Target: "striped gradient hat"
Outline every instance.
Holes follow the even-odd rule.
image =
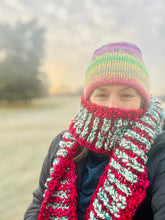
[[[124,84],[129,85],[135,88],[145,99],[148,104],[149,100],[149,89],[150,85],[149,80],[149,76],[143,61],[142,54],[139,48],[134,44],[129,43],[125,42],[121,42],[115,43],[105,45],[96,50],[93,55],[91,62],[86,72],[85,79],[85,83],[84,94],[87,99],[89,96],[96,87],[109,84]]]

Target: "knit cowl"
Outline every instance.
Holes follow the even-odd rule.
[[[164,119],[164,110],[159,99],[151,97],[148,105],[144,109],[132,110],[125,110],[114,108],[105,107],[92,103],[83,96],[82,96],[79,110],[72,120],[67,132],[65,132],[59,144],[59,149],[53,162],[52,168],[50,170],[50,175],[45,184],[45,189],[44,198],[38,218],[40,220],[49,220],[53,219],[66,220],[78,220],[77,207],[77,196],[75,166],[74,157],[81,149],[84,146],[97,153],[101,153],[109,156],[109,161],[102,175],[91,199],[83,220],[105,219],[109,220],[116,219],[128,220],[132,218],[138,207],[146,196],[146,191],[149,183],[146,166],[147,158],[147,154],[150,149],[155,138],[161,133]]]

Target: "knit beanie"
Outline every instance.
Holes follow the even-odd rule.
[[[91,62],[86,72],[85,79],[84,95],[87,99],[96,87],[97,87],[109,84],[122,84],[129,85],[135,88],[141,95],[145,99],[148,104],[149,100],[149,89],[150,85],[149,80],[149,76],[143,61],[141,50],[134,44],[125,42],[118,42],[120,43],[115,43],[104,45],[95,51],[92,58]]]

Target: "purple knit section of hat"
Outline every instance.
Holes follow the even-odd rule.
[[[121,42],[119,43],[115,43],[104,45],[95,51],[92,58],[93,59],[102,54],[102,53],[104,54],[106,52],[111,52],[118,51],[123,49],[129,53],[131,53],[138,56],[142,61],[142,59],[141,50],[134,44],[129,43],[125,42]]]

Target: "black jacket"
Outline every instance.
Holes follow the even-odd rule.
[[[150,184],[148,188],[146,197],[138,208],[133,219],[134,220],[144,220],[142,219],[149,220],[165,220],[165,132],[164,132],[156,138],[153,144],[151,149],[148,154],[148,161],[146,165],[148,173]],[[64,132],[62,132],[54,139],[51,145],[48,153],[44,161],[40,176],[39,184],[38,188],[34,191],[33,196],[33,200],[25,213],[24,220],[36,220],[38,216],[43,198],[43,194],[45,189],[44,185],[49,175],[50,168],[52,167],[52,163],[55,157],[59,146],[59,142],[61,139]],[[77,190],[79,190],[81,182],[82,174],[85,163],[85,159],[76,164],[77,184]]]

